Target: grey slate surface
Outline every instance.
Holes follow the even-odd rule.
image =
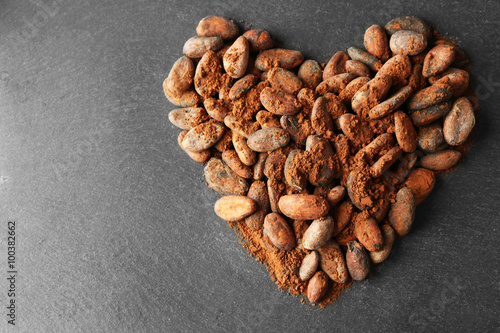
[[[0,1],[0,314],[0,332],[390,332],[492,332],[500,330],[499,231],[500,176],[499,165],[500,132],[499,1],[387,1],[382,4],[364,1],[206,1],[145,1],[49,0]],[[253,26],[268,29],[284,47],[301,50],[307,57],[325,62],[335,52],[353,45],[361,46],[364,30],[373,23],[384,24],[391,18],[403,15],[417,15],[456,38],[473,60],[473,79],[482,103],[476,139],[465,160],[455,172],[439,178],[433,195],[418,207],[414,230],[396,245],[388,261],[378,266],[372,278],[353,287],[325,310],[299,304],[299,300],[277,290],[264,267],[246,254],[231,229],[213,213],[213,204],[219,195],[203,185],[202,166],[190,160],[176,145],[177,129],[167,121],[166,113],[174,107],[164,98],[160,85],[200,19],[213,13],[234,19],[243,27]],[[17,326],[7,325],[6,237],[8,220],[17,221]]]

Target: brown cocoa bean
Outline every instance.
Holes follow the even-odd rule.
[[[220,50],[223,46],[223,40],[218,37],[192,37],[187,40],[183,47],[183,53],[190,58],[196,59],[201,57],[208,51],[216,52]]]
[[[196,29],[197,36],[210,37],[219,37],[224,40],[230,40],[234,39],[238,36],[239,32],[238,26],[232,21],[218,16],[207,16],[200,21]]]
[[[342,103],[346,104],[350,103],[353,97],[360,88],[370,81],[370,77],[359,77],[354,79],[346,85],[344,89],[339,93],[339,99]]]
[[[197,162],[203,163],[207,161],[210,157],[211,155],[210,150],[206,150],[198,152],[193,152],[185,150],[182,146],[182,141],[187,133],[189,131],[182,131],[181,133],[180,131],[178,138],[178,143],[182,150],[183,149],[190,158]]]
[[[189,130],[203,122],[208,120],[207,114],[203,108],[197,107],[186,107],[188,108],[175,109],[169,112],[168,117],[169,121],[174,125],[184,130]]]
[[[295,116],[281,116],[280,121],[281,127],[288,132],[293,140],[301,145],[305,145],[307,137],[309,133],[302,128],[302,124],[300,124]]]
[[[267,186],[269,198],[270,203],[271,211],[277,213],[281,213],[280,209],[278,204],[284,190],[285,186],[280,182],[276,180],[270,179],[268,179],[267,184]]]
[[[218,100],[212,97],[208,98],[206,98],[203,103],[204,106],[206,111],[210,117],[218,121],[223,122],[225,117],[229,114],[228,106],[226,105],[225,101],[221,100]]]
[[[335,225],[331,236],[337,236],[349,223],[354,211],[354,207],[348,200],[343,202],[339,205],[333,209],[332,215],[335,222]]]
[[[223,125],[216,123],[207,122],[198,125],[187,132],[182,142],[182,146],[185,150],[193,152],[199,152],[207,149],[214,145],[223,135],[225,130]]]
[[[223,65],[225,70],[228,75],[235,79],[240,78],[245,74],[248,65],[250,48],[248,42],[246,38],[240,35],[236,40],[227,50],[224,54],[223,59]]]
[[[427,46],[427,40],[425,36],[417,32],[409,30],[400,30],[391,35],[390,41],[389,43],[391,51],[396,54],[413,56],[421,53]]]
[[[301,52],[293,50],[282,49],[278,48],[274,48],[261,51],[257,56],[255,60],[255,67],[262,71],[267,71],[274,67],[281,67],[285,69],[290,69],[298,66],[303,62],[304,58]]]
[[[234,150],[227,150],[222,153],[222,160],[239,176],[247,179],[252,178],[252,171],[250,167],[242,163],[237,154]]]
[[[260,96],[260,100],[265,109],[275,114],[280,115],[293,115],[299,112],[301,106],[295,96],[275,89],[270,87],[265,87],[261,92]]]
[[[366,76],[366,77],[370,76],[370,71],[368,67],[363,63],[358,61],[352,60],[348,60],[346,63],[346,71],[360,77]]]
[[[339,51],[333,55],[326,65],[323,71],[323,80],[326,80],[334,76],[339,74],[346,73],[346,70],[345,65],[349,57],[346,53],[342,51]]]
[[[267,79],[271,85],[272,88],[282,91],[289,94],[296,94],[302,87],[302,83],[300,79],[296,75],[291,72],[280,67],[276,67],[269,70]]]
[[[434,84],[441,79],[445,77],[449,78],[449,83],[452,89],[453,93],[453,98],[457,98],[463,95],[466,91],[469,86],[469,73],[466,71],[461,69],[450,67],[445,71],[436,75],[429,77],[429,83]]]
[[[290,138],[288,133],[282,129],[278,128],[264,128],[266,129],[261,129],[253,133],[248,137],[247,144],[253,151],[260,152],[265,152],[272,151],[285,146],[288,144]]]
[[[445,142],[444,140],[442,124],[439,122],[435,122],[430,125],[419,127],[418,134],[418,147],[425,152],[429,153],[435,152],[441,147],[442,147]]]
[[[410,96],[414,92],[411,86],[407,85],[398,90],[395,94],[390,97],[383,102],[370,109],[368,116],[373,119],[378,119],[383,117],[387,115],[400,107]]]
[[[475,119],[473,107],[467,97],[461,97],[455,101],[451,110],[446,116],[443,125],[443,133],[445,141],[450,145],[455,146],[463,144],[469,136],[475,124]]]
[[[311,124],[315,131],[319,135],[325,135],[329,132],[333,132],[334,127],[334,123],[331,116],[326,110],[326,99],[323,97],[319,97],[314,104],[313,109],[311,115]]]
[[[222,160],[212,157],[205,166],[204,171],[204,176],[207,183],[208,187],[218,192],[222,195],[246,195],[249,187],[245,179],[235,174]]]
[[[451,150],[444,150],[429,154],[425,156],[421,159],[421,166],[428,169],[437,171],[444,170],[452,167],[457,164],[461,157],[461,153],[459,151]]]
[[[384,28],[378,25],[372,25],[365,31],[364,38],[364,45],[367,51],[384,62],[388,60],[391,57],[388,40],[386,32]]]
[[[326,216],[313,220],[313,221],[305,232],[302,238],[302,243],[304,248],[310,250],[315,250],[321,247],[332,237],[332,233],[334,229],[335,223],[331,216]]]
[[[370,262],[369,257],[362,245],[356,241],[352,241],[347,243],[346,263],[349,273],[354,280],[360,281],[365,279],[368,275],[370,271]]]
[[[325,198],[307,194],[292,194],[290,195],[286,195],[281,197],[278,204],[280,211],[289,218],[300,220],[313,220],[325,216],[329,210],[329,205]]]
[[[320,266],[323,271],[334,281],[338,283],[344,283],[348,281],[349,276],[347,268],[345,261],[344,255],[341,250],[339,245],[335,240],[330,240],[324,245],[318,249],[318,253],[320,258]]]
[[[356,237],[363,246],[369,251],[377,251],[381,249],[383,245],[383,237],[379,227],[377,223],[373,218],[364,216],[365,215],[359,212],[354,219],[354,233]]]
[[[435,183],[435,177],[434,173],[430,170],[423,168],[415,168],[409,175],[407,179],[404,184],[404,186],[411,188],[415,196],[415,201],[417,205],[424,201],[432,191],[434,187]]]
[[[293,188],[300,192],[306,189],[307,183],[307,179],[302,173],[299,166],[298,158],[300,158],[302,150],[297,149],[293,149],[289,154],[287,158],[285,163],[284,170],[285,180],[288,185]]]
[[[166,82],[167,89],[175,94],[180,94],[184,92],[190,88],[193,81],[195,68],[192,60],[185,56],[183,56],[177,60],[172,67],[167,77]]]
[[[410,113],[410,116],[413,122],[417,126],[425,126],[430,124],[441,118],[445,115],[450,111],[453,104],[451,101],[444,101],[446,102],[439,103],[420,110],[417,110]]]
[[[431,28],[424,22],[420,19],[416,17],[410,16],[406,16],[402,17],[399,17],[392,20],[385,25],[385,28],[389,35],[392,35],[398,31],[403,30],[408,30],[417,32],[423,35],[427,38],[430,38],[431,34]]]
[[[323,95],[330,92],[332,93],[339,94],[348,84],[350,82],[355,79],[358,75],[351,73],[341,73],[343,74],[338,74],[334,76],[330,77],[322,82],[316,87],[315,91],[317,95]]]
[[[264,168],[267,158],[268,154],[264,152],[258,154],[258,157],[256,162],[253,166],[253,179],[256,180],[260,180],[263,178],[264,174]]]
[[[423,77],[430,77],[442,72],[446,70],[453,62],[455,58],[455,54],[454,47],[450,45],[442,44],[434,47],[428,52],[424,60],[423,67]]]
[[[356,142],[360,141],[364,144],[368,144],[373,138],[373,134],[370,130],[369,127],[365,125],[364,121],[358,116],[350,113],[347,113],[338,118],[340,128],[346,137],[350,139],[351,141]]]
[[[412,74],[412,65],[410,60],[408,56],[400,55],[395,55],[386,62],[384,64],[377,73],[376,76],[387,75],[391,76],[393,85],[398,86],[402,84],[405,80],[407,78]]]
[[[345,197],[346,191],[344,187],[340,185],[338,185],[329,190],[327,194],[327,200],[331,208],[335,206]]]
[[[271,213],[266,216],[264,220],[263,235],[268,237],[275,247],[276,246],[279,250],[286,251],[290,251],[295,247],[296,241],[293,231],[283,217],[276,213]]]
[[[188,90],[183,92],[179,94],[176,94],[170,91],[167,87],[167,80],[165,79],[163,83],[163,87],[164,93],[169,102],[177,106],[182,107],[192,107],[197,105],[201,98],[194,90]]]
[[[250,166],[254,164],[257,160],[257,156],[255,152],[247,146],[247,141],[245,137],[240,135],[233,132],[232,135],[232,141],[234,148],[238,155],[238,156],[242,162],[246,165]]]
[[[444,77],[431,86],[421,90],[413,95],[408,101],[408,109],[413,111],[418,110],[424,109],[437,104],[444,102],[448,100],[452,97],[453,91],[450,85],[450,78]]]
[[[224,119],[224,124],[229,128],[235,133],[244,137],[247,138],[256,131],[260,128],[258,123],[244,120],[239,117],[232,115],[227,115]]]
[[[372,177],[377,178],[383,175],[399,158],[402,154],[403,150],[398,146],[392,148],[385,154],[376,162],[371,166],[370,171]],[[416,138],[416,133],[415,136]]]
[[[378,71],[382,66],[382,62],[380,59],[373,55],[363,50],[357,48],[351,47],[349,47],[347,51],[351,59],[354,60],[359,61],[363,63],[369,67],[372,71]]]
[[[262,29],[252,29],[247,31],[242,35],[249,41],[251,51],[259,51],[272,48],[274,44],[271,34],[267,31]]]
[[[253,74],[249,74],[236,81],[235,83],[231,88],[229,92],[228,96],[231,100],[235,100],[242,97],[243,96],[258,82],[258,78],[254,75]]]
[[[317,61],[309,59],[303,62],[298,71],[297,77],[303,82],[304,86],[314,90],[321,82],[323,77],[323,71],[321,67]]]
[[[214,206],[214,210],[217,215],[223,219],[227,221],[236,221],[241,220],[255,212],[257,208],[256,202],[249,198],[245,196],[239,195],[227,195],[229,196],[224,196],[217,200]]]
[[[319,256],[317,252],[313,251],[306,255],[302,261],[299,271],[299,276],[302,281],[306,281],[310,279],[315,273],[318,267],[319,263]]]
[[[315,304],[319,302],[323,299],[329,288],[329,279],[327,275],[322,271],[318,271],[309,281],[307,288],[307,296],[309,301],[313,304]]]
[[[196,92],[200,95],[206,98],[210,97],[218,93],[221,86],[217,84],[213,84],[213,82],[220,82],[222,75],[222,65],[219,57],[215,53],[211,51],[207,51],[202,57],[198,63],[195,73],[194,80],[194,84]]]
[[[269,197],[266,184],[262,181],[254,181],[251,185],[248,191],[247,196],[255,202],[257,203],[257,208],[255,212],[245,218],[245,222],[247,226],[251,229],[256,230],[263,226],[265,216],[269,213],[270,209]]]
[[[381,225],[381,230],[383,235],[384,241],[384,245],[379,251],[375,251],[369,252],[370,258],[373,263],[377,264],[383,262],[390,254],[395,237],[395,233],[392,227],[387,224]]]
[[[396,200],[391,206],[390,210],[388,214],[388,220],[391,225],[397,234],[401,237],[407,235],[414,221],[416,204],[414,194],[411,188],[407,187],[403,187],[397,192],[396,196]]]
[[[370,109],[376,106],[385,97],[389,90],[391,86],[392,82],[391,75],[376,75],[373,79],[368,82],[356,92],[352,99],[352,109],[359,115],[363,116],[368,115]]]
[[[409,116],[405,113],[401,111],[397,111],[394,115],[395,127],[395,133],[397,141],[399,145],[403,150],[403,151],[408,153],[414,151],[417,146],[417,134],[414,126],[412,121]]]

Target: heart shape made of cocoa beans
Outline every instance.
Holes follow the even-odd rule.
[[[265,264],[278,287],[295,295],[305,295],[312,304],[325,305],[336,300],[340,292],[354,281],[367,279],[372,263],[378,264],[388,257],[395,239],[407,235],[413,223],[416,207],[433,189],[436,175],[457,165],[468,148],[479,104],[469,85],[469,59],[453,40],[444,37],[417,17],[398,17],[383,26],[373,25],[364,34],[364,50],[353,47],[335,53],[325,65],[305,58],[300,51],[276,48],[271,35],[267,30],[251,29],[242,34],[234,22],[218,16],[209,16],[199,22],[195,35],[185,43],[182,57],[175,62],[163,84],[165,95],[171,103],[180,107],[168,113],[171,123],[183,130],[178,137],[179,146],[194,160],[204,164],[204,174],[207,186],[223,195],[215,204],[215,213],[236,230],[249,254]]]

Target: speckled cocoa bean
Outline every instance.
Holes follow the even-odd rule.
[[[407,179],[404,184],[404,186],[411,188],[415,196],[415,200],[417,205],[424,201],[432,191],[434,187],[435,183],[435,177],[434,173],[430,170],[423,168],[415,168],[409,175]]]
[[[376,76],[383,75],[387,75],[391,76],[392,80],[392,84],[397,86],[404,82],[406,78],[410,76],[412,72],[412,65],[410,60],[408,56],[400,55],[395,55],[386,62],[384,64],[377,73]]]
[[[207,123],[209,122],[200,124],[188,131],[183,140],[182,145],[185,150],[193,152],[199,152],[207,149],[214,145],[223,135],[225,130],[223,125],[216,123]]]
[[[246,195],[249,187],[245,179],[237,175],[220,159],[212,157],[205,166],[204,171],[204,176],[207,183],[208,187],[218,192],[222,195]]]
[[[235,79],[240,78],[245,74],[248,64],[250,49],[249,44],[246,38],[240,35],[236,40],[227,50],[224,54],[223,59],[223,65],[225,70],[228,75]]]
[[[368,217],[368,218],[361,213],[358,213],[354,220],[354,233],[356,237],[363,246],[369,251],[377,251],[381,249],[383,245],[383,237],[379,227],[376,221],[372,218]]]
[[[383,102],[370,109],[368,116],[373,119],[378,119],[383,117],[387,115],[397,109],[410,97],[413,92],[412,86],[407,85],[398,90],[398,91],[388,98]]]
[[[300,108],[300,104],[294,95],[289,94],[270,87],[265,87],[261,92],[260,96],[260,100],[262,104],[266,109],[274,114],[281,115],[293,115],[299,112]]]
[[[390,42],[389,42],[391,51],[396,54],[413,56],[421,53],[427,46],[427,40],[425,36],[417,32],[409,30],[400,30],[391,35]]]
[[[392,148],[375,162],[371,167],[370,170],[372,177],[377,178],[383,175],[399,158],[402,154],[403,150],[397,146]],[[416,138],[416,133],[415,136]]]
[[[200,163],[204,163],[205,162],[210,158],[211,154],[209,149],[203,151],[197,152],[193,152],[185,150],[182,146],[182,141],[187,133],[188,132],[187,130],[179,133],[178,138],[178,143],[182,150],[184,150],[189,157],[195,161]]]
[[[238,156],[242,162],[246,165],[250,166],[254,164],[257,160],[257,156],[255,152],[247,146],[247,139],[243,136],[240,135],[233,132],[232,135],[232,141],[234,148],[238,155]]]
[[[253,179],[256,180],[260,180],[263,178],[264,174],[264,168],[267,157],[268,156],[266,152],[263,152],[258,154],[257,160],[255,164],[253,166]]]
[[[356,74],[348,73],[341,73],[343,74],[338,74],[334,76],[330,77],[319,84],[315,89],[315,93],[319,95],[323,95],[330,92],[332,93],[339,94],[347,86],[350,81],[354,80],[357,76]]]
[[[202,57],[198,63],[195,73],[194,80],[194,86],[197,93],[202,96],[206,98],[210,97],[218,93],[219,89],[219,85],[215,85],[211,82],[219,82],[223,74],[223,70],[221,62],[219,57],[215,53],[211,51],[207,51]]]
[[[353,47],[349,47],[347,51],[351,59],[354,60],[359,61],[363,63],[369,67],[372,71],[379,71],[382,66],[382,61],[377,57],[363,50]]]
[[[334,229],[331,236],[336,236],[348,225],[350,221],[354,211],[354,207],[348,199],[333,209],[332,217],[333,216],[335,223]]]
[[[264,128],[266,129],[261,129],[251,134],[248,138],[247,143],[250,148],[254,151],[259,152],[266,152],[275,150],[282,147],[286,146],[290,138],[288,133],[282,129],[278,128]]]
[[[368,67],[363,63],[358,61],[352,60],[348,60],[346,63],[346,72],[354,74],[360,77],[366,76],[370,76],[370,71]]]
[[[433,85],[421,90],[413,95],[408,101],[408,109],[412,111],[419,110],[444,102],[448,100],[452,97],[453,91],[451,87],[449,78],[444,77]]]
[[[204,109],[199,107],[186,107],[188,108],[175,109],[169,112],[168,117],[169,121],[174,125],[184,130],[189,130],[194,127],[207,120],[208,120],[208,116]]]
[[[417,32],[423,35],[427,38],[429,38],[431,34],[431,29],[429,25],[428,25],[420,19],[416,17],[410,16],[406,16],[402,17],[398,17],[393,19],[385,25],[386,32],[391,35],[398,31],[403,30],[409,30]]]
[[[430,125],[419,127],[418,132],[418,141],[417,143],[419,148],[425,152],[428,153],[436,152],[445,143],[443,134],[443,130],[441,122],[435,122]]]

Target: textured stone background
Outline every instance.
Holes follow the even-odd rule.
[[[482,332],[500,330],[499,235],[500,171],[499,164],[500,132],[499,1],[387,1],[382,4],[365,1],[206,1],[34,0],[22,1],[0,1],[0,276],[0,332],[258,332],[312,331],[359,332],[399,331],[404,332]],[[412,233],[396,244],[389,259],[377,267],[371,279],[355,285],[325,310],[299,304],[299,300],[277,290],[263,266],[246,254],[231,229],[213,213],[213,204],[219,195],[203,185],[202,166],[192,161],[176,145],[177,129],[167,121],[167,112],[173,109],[164,96],[160,85],[201,18],[212,13],[232,18],[243,27],[267,28],[284,47],[301,50],[307,57],[326,62],[333,53],[353,45],[361,46],[364,30],[373,23],[383,24],[395,16],[415,14],[456,38],[473,60],[473,80],[481,100],[481,112],[475,141],[463,164],[454,172],[439,178],[434,193],[418,209]],[[17,221],[19,279],[17,283],[18,325],[14,328],[6,325],[6,221]]]

